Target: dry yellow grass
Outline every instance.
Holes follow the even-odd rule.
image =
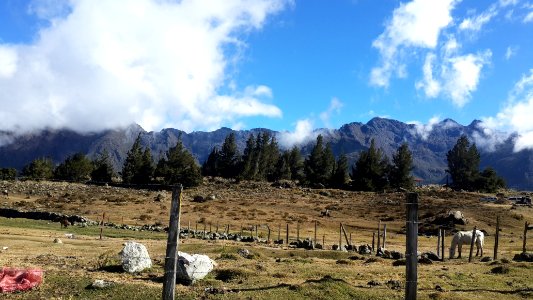
[[[204,223],[214,231],[218,222],[220,232],[229,223],[232,233],[256,225],[270,225],[272,238],[276,239],[281,225],[281,238],[285,237],[285,225],[289,223],[292,240],[296,235],[296,223],[300,223],[300,238],[313,237],[315,219],[319,224],[318,241],[325,235],[326,247],[339,242],[338,223],[343,222],[355,245],[370,244],[379,219],[387,219],[387,248],[401,252],[405,250],[405,236],[398,233],[405,222],[404,194],[398,193],[376,194],[334,190],[314,190],[305,188],[283,189],[271,187],[265,183],[246,182],[235,184],[220,180],[184,191],[182,210],[182,227],[193,226],[199,221],[199,229],[203,229]],[[405,281],[405,267],[392,266],[393,261],[384,259],[369,260],[370,256],[358,256],[364,259],[350,259],[355,254],[337,251],[310,251],[290,249],[281,246],[225,241],[206,241],[195,239],[184,239],[179,250],[195,253],[204,253],[217,260],[218,266],[213,273],[193,287],[177,286],[177,293],[183,296],[237,299],[244,298],[321,298],[320,290],[327,290],[334,298],[403,299],[403,290],[391,290],[385,283],[390,280]],[[65,274],[72,278],[107,279],[120,283],[135,290],[153,290],[155,296],[161,288],[166,241],[163,233],[127,233],[104,231],[104,240],[98,240],[98,228],[80,230],[75,240],[63,236],[73,228],[61,229],[57,223],[0,219],[0,247],[8,246],[8,250],[0,252],[0,264],[21,267],[42,267],[50,276],[49,285],[69,285],[67,280],[57,284],[55,279]],[[34,193],[16,192],[17,187],[3,181],[3,187],[11,191],[9,199],[1,199],[4,206],[29,208],[83,215],[98,221],[104,212],[111,222],[135,225],[160,223],[167,225],[171,193],[60,183],[25,183],[37,185]],[[503,263],[511,268],[509,274],[492,274],[491,270],[494,266],[476,259],[470,264],[463,258],[430,265],[419,265],[419,290],[421,299],[520,299],[531,296],[533,269],[530,263]],[[485,256],[492,256],[496,214],[501,216],[500,258],[512,259],[513,255],[521,251],[524,221],[533,222],[533,209],[526,207],[511,209],[511,205],[500,205],[479,203],[479,194],[429,190],[420,190],[420,215],[458,209],[470,220],[465,229],[476,226],[487,231]],[[146,245],[155,264],[151,270],[134,276],[97,267],[106,259],[113,260],[125,241],[134,239]],[[58,288],[48,291],[45,285],[38,291],[8,296],[8,298],[34,299],[47,296],[61,298],[77,289],[74,285],[63,292]],[[435,237],[419,237],[419,251],[435,251],[437,242]],[[246,248],[256,255],[252,259],[241,258],[237,253],[239,248]],[[216,199],[201,203],[191,201],[197,195],[205,196],[214,194]],[[210,294],[205,292],[206,287],[233,290],[224,294]],[[77,297],[102,298],[101,294],[87,295],[80,290]],[[331,210],[331,217],[321,217],[320,212],[327,208]],[[53,244],[52,240],[58,236],[64,244]],[[372,288],[367,285],[371,280],[381,284]],[[266,237],[266,227],[260,227],[259,234]],[[156,201],[158,194],[163,194],[162,201]],[[436,291],[438,284],[445,292]],[[447,236],[447,248],[450,240]]]

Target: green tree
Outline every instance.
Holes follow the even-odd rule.
[[[240,175],[242,179],[251,180],[256,178],[258,172],[259,166],[258,160],[259,156],[258,150],[256,146],[258,138],[256,139],[254,135],[250,134],[243,152],[241,173]]]
[[[392,161],[393,165],[391,167],[390,177],[389,179],[391,187],[396,188],[402,188],[410,190],[414,187],[414,180],[412,175],[411,177],[411,172],[413,168],[413,163],[412,154],[408,147],[407,143],[403,143],[397,150],[397,151],[393,156]]]
[[[36,180],[40,180],[44,179],[45,180],[53,178],[53,164],[51,159],[47,158],[37,158],[23,168],[22,175],[30,179]]]
[[[226,137],[224,142],[219,153],[218,168],[220,171],[220,175],[225,178],[235,178],[239,173],[240,156],[237,147],[235,139],[235,134],[232,132]]]
[[[301,153],[298,147],[294,146],[290,151],[288,159],[288,164],[290,168],[291,172],[291,180],[295,180],[302,181],[304,178],[304,161],[302,158]]]
[[[291,178],[291,170],[289,162],[290,160],[290,151],[284,151],[280,156],[277,163],[276,164],[275,171],[272,178],[273,181],[280,180],[290,180]]]
[[[177,144],[166,152],[166,157],[161,158],[158,163],[155,172],[156,177],[163,177],[164,183],[170,185],[180,183],[186,187],[191,187],[198,186],[202,181],[201,171],[194,158],[190,152],[184,147],[181,140],[178,140]]]
[[[464,135],[458,139],[456,144],[447,154],[448,168],[446,171],[450,174],[452,181],[452,187],[457,190],[461,189],[471,191],[477,188],[476,181],[479,173],[480,155],[474,143],[471,146],[468,138]]]
[[[341,154],[335,163],[335,165],[331,179],[331,186],[337,188],[344,188],[348,182],[350,178],[349,179],[348,168],[348,160],[345,154]]]
[[[0,171],[0,180],[14,180],[16,179],[17,171],[15,168],[1,168]]]
[[[122,178],[124,183],[133,184],[146,184],[150,183],[154,172],[153,159],[150,151],[148,147],[143,151],[141,144],[141,135],[139,134],[131,148],[128,152],[122,171]]]
[[[220,156],[219,151],[217,147],[214,147],[209,155],[207,159],[202,166],[202,175],[205,176],[220,176],[220,173],[218,165],[219,164]]]
[[[91,180],[97,182],[104,182],[108,183],[112,181],[112,179],[115,174],[112,166],[110,160],[109,154],[107,150],[104,150],[97,158],[93,160],[93,170],[91,173]]]
[[[325,148],[323,145],[323,138],[321,134],[317,138],[316,143],[312,150],[310,154],[304,162],[304,168],[305,180],[308,184],[318,186],[326,186],[329,184],[332,174],[333,174],[334,162],[335,161],[329,143]]]
[[[352,168],[352,187],[354,190],[367,191],[378,191],[387,187],[388,183],[387,172],[390,168],[388,159],[380,148],[376,148],[374,139],[372,139],[370,147],[367,151],[361,151],[360,156]]]
[[[54,172],[54,177],[55,179],[79,182],[89,180],[93,167],[92,162],[82,153],[76,153],[66,158],[64,162],[57,166]]]
[[[505,188],[506,186],[504,179],[497,175],[496,171],[492,167],[488,167],[479,174],[476,181],[476,186],[479,190],[491,193],[495,193],[501,188]]]

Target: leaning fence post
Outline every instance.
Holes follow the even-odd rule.
[[[165,261],[165,269],[163,287],[163,300],[175,299],[175,292],[177,259],[177,255],[179,242],[180,222],[181,196],[183,188],[181,184],[173,188],[169,227]]]
[[[342,251],[342,223],[340,223],[339,230],[339,249],[337,250]]]
[[[104,225],[105,217],[105,213],[104,211],[102,218],[100,230],[100,240],[102,240],[103,229]]]
[[[473,230],[472,238],[471,241],[470,245],[469,260],[467,261],[471,262],[472,258],[473,252],[474,243],[476,239],[476,231],[477,227],[475,226]]]
[[[406,201],[407,211],[406,230],[407,228],[406,247],[406,276],[405,299],[408,300],[416,300],[417,294],[417,254],[418,232],[418,193],[408,193]]]
[[[297,222],[297,240],[299,243],[300,239],[300,224],[301,223]]]
[[[278,242],[281,238],[280,239],[281,230],[281,226],[282,225],[278,224],[278,240],[277,238]]]
[[[498,215],[497,217],[496,224],[495,242],[494,246],[494,250],[493,259],[496,260],[498,256],[498,252],[499,234],[499,229],[500,223],[499,225],[500,220]]]

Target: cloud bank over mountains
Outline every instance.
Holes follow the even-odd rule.
[[[140,0],[117,1],[103,0],[96,4],[91,0],[34,0],[27,10],[50,25],[40,29],[30,44],[8,44],[0,42],[0,128],[9,131],[25,132],[37,129],[66,127],[79,131],[91,131],[124,126],[137,122],[147,129],[160,129],[166,127],[176,127],[187,131],[218,128],[223,124],[231,124],[240,118],[249,116],[282,117],[282,112],[272,101],[273,93],[268,86],[257,84],[240,89],[227,84],[231,79],[229,68],[240,60],[239,56],[246,44],[243,38],[247,33],[262,29],[270,15],[278,13],[292,4],[290,0],[248,0],[162,1]]]

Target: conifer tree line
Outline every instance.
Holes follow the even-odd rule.
[[[221,147],[214,147],[205,162],[200,166],[192,155],[184,146],[180,138],[175,146],[168,149],[156,164],[148,147],[142,148],[140,134],[128,152],[120,174],[124,184],[148,184],[157,183],[170,185],[180,183],[187,187],[198,186],[202,181],[202,176],[216,176],[238,180],[272,181],[285,180],[297,181],[302,185],[311,187],[348,189],[362,191],[382,191],[386,189],[400,189],[411,190],[414,186],[414,179],[411,173],[413,166],[412,154],[407,144],[403,143],[390,158],[376,144],[372,138],[369,148],[360,152],[356,161],[350,166],[346,155],[342,154],[335,158],[330,143],[325,144],[322,135],[318,136],[310,154],[304,158],[296,146],[288,150],[281,150],[275,137],[269,131],[250,135],[242,154],[238,150],[234,132],[227,135]],[[77,153],[66,158],[64,162],[55,167],[49,158],[38,158],[23,168],[22,175],[30,179],[53,179],[75,181],[111,182],[117,175],[113,170],[108,152],[104,152],[91,161],[83,153]],[[447,154],[448,172],[452,180],[451,187],[460,190],[493,192],[506,185],[491,167],[479,172],[480,155],[475,145],[470,143],[466,136],[461,136],[454,147]],[[0,176],[5,179],[16,178],[16,169],[0,169]]]

